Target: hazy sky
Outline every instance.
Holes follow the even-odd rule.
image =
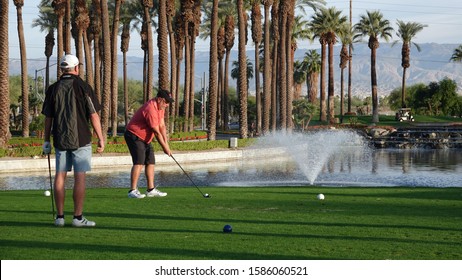
[[[353,0],[353,24],[357,22],[361,14],[365,14],[366,10],[379,10],[384,14],[384,18],[387,19],[396,27],[396,20],[413,21],[428,25],[424,30],[417,34],[414,40],[417,43],[429,43],[434,42],[441,43],[462,44],[462,0],[442,0],[438,1],[426,0],[398,0],[360,1]],[[38,5],[41,0],[26,0],[23,9],[23,24],[27,49],[27,56],[29,59],[40,58],[44,58],[44,44],[46,33],[42,33],[38,27],[34,28],[31,27],[33,20],[38,17]],[[20,57],[19,52],[19,43],[17,35],[17,23],[16,8],[11,0],[9,2],[9,55],[10,59],[17,59]],[[140,47],[140,40],[138,34],[132,32],[128,56],[138,56],[142,57],[143,53]],[[333,6],[342,11],[344,15],[349,16],[349,0],[339,0],[335,1],[327,1],[326,7]],[[209,46],[209,41],[197,41],[197,50],[207,50]],[[317,48],[318,44],[310,44],[306,42],[300,42],[298,48]],[[313,11],[307,10],[307,20],[311,17]],[[120,37],[118,46],[120,47]],[[56,55],[56,45],[54,52]]]

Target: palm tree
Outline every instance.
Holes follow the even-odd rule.
[[[426,25],[415,22],[408,22],[406,23],[400,20],[397,20],[398,30],[396,34],[401,40],[403,44],[401,53],[402,55],[402,60],[401,65],[403,68],[402,85],[402,89],[401,104],[402,108],[406,108],[405,98],[406,76],[406,69],[410,67],[410,52],[411,44],[414,44],[420,53],[421,47],[411,40],[417,35],[416,34],[422,30]],[[394,45],[397,41],[392,44]]]
[[[263,105],[262,122],[262,131],[263,135],[267,134],[269,130],[270,113],[271,101],[271,80],[270,69],[271,65],[270,44],[270,20],[269,16],[270,8],[273,3],[273,0],[263,0],[262,3],[264,6],[264,49],[263,56],[264,60],[263,73],[263,88],[262,101]]]
[[[74,26],[73,30],[76,29],[75,34],[76,34],[75,38],[76,54],[80,61],[84,61],[84,52],[82,47],[83,45],[83,40],[86,36],[85,35],[90,22],[89,21],[88,11],[86,7],[86,0],[75,0],[74,5],[74,21],[73,19]],[[83,69],[83,65],[79,65],[80,70],[79,74],[81,78],[84,78],[85,72]]]
[[[193,66],[191,64],[191,38],[191,34],[190,30],[192,25],[194,21],[194,0],[188,1],[181,1],[181,6],[180,11],[183,23],[181,25],[184,29],[183,33],[185,36],[184,46],[185,48],[184,54],[185,63],[184,70],[185,68],[184,79],[184,90],[183,107],[184,125],[183,129],[185,132],[189,131],[189,119],[190,115],[191,115],[189,111],[191,106],[190,103],[195,101],[191,99],[190,89],[191,83],[190,81],[191,77],[191,70]]]
[[[168,36],[167,9],[167,0],[159,0],[158,11],[158,18],[157,39],[157,43],[159,54],[159,65],[158,69],[159,87],[161,89],[169,89],[170,80],[169,77],[169,59]]]
[[[454,61],[455,62],[462,62],[462,45],[460,45],[454,50],[453,55],[452,55],[450,60]]]
[[[247,79],[246,58],[246,51],[245,47],[246,43],[246,17],[244,9],[244,0],[237,0],[236,2],[238,17],[238,32],[239,36],[238,43],[238,52],[239,72],[238,85],[239,107],[239,119],[240,129],[239,127],[240,138],[244,139],[248,137],[247,109],[248,83]]]
[[[170,52],[170,87],[169,89],[172,94],[176,93],[177,79],[176,81],[177,75],[177,63],[175,62],[176,54],[176,49],[177,49],[174,31],[173,29],[174,17],[176,13],[175,0],[166,0],[166,8],[167,24],[169,40]],[[172,134],[174,130],[174,124],[176,108],[176,103],[177,101],[175,97],[175,102],[168,107],[168,112],[169,122],[167,122],[169,125],[169,130]]]
[[[334,6],[330,8],[320,10],[323,15],[326,19],[324,27],[325,37],[327,42],[328,48],[328,92],[329,122],[333,122],[335,117],[334,110],[334,50],[333,48],[337,41],[336,35],[340,32],[343,25],[347,20],[347,17],[341,15],[341,11],[337,10]]]
[[[139,0],[142,4],[143,8],[143,19],[142,38],[144,47],[145,55],[145,65],[147,65],[144,78],[145,80],[145,97],[146,101],[152,97],[153,85],[153,75],[154,67],[153,52],[152,27],[151,10],[153,6],[153,0]]]
[[[120,47],[123,57],[123,83],[124,115],[124,121],[127,125],[129,120],[128,111],[128,88],[127,65],[127,58],[126,54],[129,50],[130,36],[131,18],[128,16],[124,16],[121,18],[123,27],[121,37],[121,47]],[[127,11],[123,8],[123,14],[125,15]]]
[[[306,82],[307,75],[306,74],[306,70],[301,66],[303,66],[303,62],[298,60],[294,62],[294,76],[293,81],[294,79],[294,86],[293,84],[294,90],[294,100],[299,100],[301,97],[302,84]]]
[[[100,0],[92,0],[91,4],[90,13],[90,23],[88,36],[92,39],[94,48],[94,91],[100,102],[101,100],[101,67],[100,44],[100,39],[102,27],[101,24],[102,15],[101,17],[101,7]]]
[[[229,93],[228,94],[229,88],[229,78],[228,76],[231,51],[234,45],[235,35],[234,31],[235,27],[234,17],[230,14],[225,15],[225,34],[224,43],[226,51],[225,58],[224,72],[223,77],[224,75],[223,88],[224,88],[223,95],[223,115],[224,117],[223,120],[226,131],[228,129],[229,115],[228,107]]]
[[[175,42],[176,48],[175,53],[176,73],[171,74],[176,76],[176,82],[175,91],[171,93],[174,95],[175,103],[174,107],[176,108],[174,113],[175,117],[178,117],[180,113],[179,110],[179,91],[180,85],[179,87],[181,72],[180,74],[181,68],[181,62],[183,59],[183,50],[185,43],[185,29],[184,25],[185,23],[181,14],[177,13],[175,17],[174,29],[175,29],[174,36],[175,34]]]
[[[223,59],[226,53],[225,42],[225,30],[224,23],[221,23],[218,30],[217,39],[217,48],[218,70],[218,78],[217,101],[217,127],[221,127],[223,130],[226,126],[224,124],[225,119],[223,114],[224,108],[223,109],[224,82],[224,78]]]
[[[27,63],[26,44],[24,36],[24,32],[22,16],[22,8],[24,4],[24,0],[13,0],[14,5],[16,6],[17,12],[17,25],[18,35],[20,46],[21,72],[21,83],[22,101],[22,137],[29,137],[29,89],[28,80]]]
[[[246,70],[247,86],[247,90],[249,86],[249,81],[253,78],[253,74],[254,68],[252,62],[247,57],[246,62]],[[239,77],[240,66],[239,61],[233,61],[232,65],[233,67],[231,70],[231,78],[238,81]]]
[[[273,40],[272,52],[272,56],[271,83],[271,122],[270,127],[271,125],[271,130],[275,131],[277,128],[277,109],[278,105],[277,90],[278,85],[277,78],[278,63],[279,41],[279,0],[275,0],[272,6],[271,13],[271,36]]]
[[[316,102],[318,94],[319,73],[321,68],[321,57],[319,53],[315,50],[308,50],[305,54],[301,67],[306,74],[306,78],[308,93],[307,92],[308,100],[313,104]]]
[[[44,53],[46,57],[45,80],[45,88],[48,88],[49,84],[50,62],[50,57],[52,56],[55,43],[54,33],[57,23],[57,19],[56,15],[53,11],[52,7],[50,5],[50,0],[42,0],[39,6],[39,12],[38,19],[33,19],[32,27],[39,27],[41,32],[45,31],[48,32],[45,38],[45,51]]]
[[[252,31],[252,39],[254,43],[255,47],[255,75],[256,97],[256,132],[258,136],[261,132],[262,124],[262,111],[261,100],[262,102],[260,87],[260,75],[259,66],[260,68],[259,54],[258,50],[259,50],[262,39],[262,26],[261,22],[262,20],[262,16],[260,6],[260,0],[253,0],[252,5],[251,11]]]
[[[64,51],[64,42],[63,35],[64,37],[63,26],[63,22],[66,9],[66,5],[65,0],[53,0],[52,5],[54,9],[54,11],[57,16],[57,56],[59,60],[63,55]],[[61,69],[58,64],[57,67],[57,78],[59,78],[61,74]]]
[[[326,92],[325,88],[326,82],[325,80],[326,76],[326,57],[327,35],[327,30],[328,24],[326,16],[321,10],[317,10],[312,17],[312,21],[310,23],[310,28],[313,30],[314,38],[318,38],[321,45],[321,54],[320,83],[320,121],[327,121],[326,100]]]
[[[326,3],[326,1],[322,0],[296,0],[296,3],[295,8],[301,11],[303,15],[307,15],[306,14],[305,6],[307,6],[313,10],[315,11],[323,7]]]
[[[218,55],[217,51],[218,49],[218,43],[217,39],[218,31],[218,0],[213,0],[211,23],[210,49],[209,56],[210,56],[209,61],[209,103],[208,126],[209,133],[208,136],[209,140],[215,140],[216,135],[217,111],[217,95],[218,97],[217,79],[218,69],[217,71]]]
[[[65,27],[63,31],[64,33],[63,40],[64,38],[64,51],[66,54],[71,53],[71,37],[72,39],[71,29],[72,25],[71,20],[71,0],[64,0],[64,18],[65,22],[64,27]]]
[[[115,0],[112,20],[111,51],[111,119],[112,135],[113,137],[117,136],[118,118],[118,113],[117,115],[118,107],[118,46],[118,42],[117,38],[119,33],[120,17],[120,9],[122,0]]]
[[[344,108],[344,70],[349,63],[351,59],[351,55],[349,49],[353,42],[353,34],[352,29],[349,23],[344,23],[341,27],[341,29],[338,36],[342,44],[342,47],[340,53],[340,62],[339,66],[341,70],[341,82],[340,80],[341,85],[340,98],[341,96],[340,105],[340,114],[341,122],[343,122]]]
[[[380,45],[378,39],[381,38],[388,42],[392,35],[393,28],[391,26],[389,21],[383,18],[383,14],[379,11],[367,11],[367,15],[361,15],[360,20],[354,27],[354,31],[356,34],[353,38],[362,38],[366,36],[369,36],[368,46],[371,50],[371,77],[372,99],[372,122],[376,123],[379,122],[378,105],[377,83],[376,62],[376,52]]]
[[[189,112],[189,126],[188,131],[194,131],[194,111],[195,91],[194,93],[195,85],[195,52],[196,38],[199,34],[199,31],[201,23],[201,0],[194,0],[194,5],[192,11],[193,18],[191,24],[189,32],[190,39],[190,47],[189,49],[190,53],[189,57],[190,61],[190,77],[189,81],[190,85],[189,88],[190,102],[189,107],[190,105]]]
[[[102,105],[101,115],[102,131],[106,141],[109,122],[109,107],[110,103],[111,83],[111,46],[110,42],[109,19],[109,14],[107,1],[100,1],[101,9],[101,15],[102,37],[103,50],[102,67],[103,67],[102,74],[103,80],[101,101]]]
[[[288,93],[287,74],[288,72],[287,67],[288,63],[287,50],[288,47],[287,42],[291,38],[288,34],[288,27],[287,29],[288,21],[288,12],[290,5],[289,1],[281,1],[279,9],[279,24],[280,22],[279,31],[279,45],[277,57],[278,63],[277,61],[278,66],[277,73],[278,77],[279,111],[279,126],[281,130],[287,130],[287,109],[288,99],[287,101]]]
[[[352,93],[352,59],[353,45],[354,44],[350,43],[348,51],[349,55],[348,68],[348,105],[347,114],[349,115],[353,115],[353,112],[351,111]],[[352,10],[353,8],[352,4],[352,0],[349,0],[349,26],[353,36],[352,14]]]
[[[0,103],[0,147],[5,148],[11,136],[9,129],[10,109],[9,85],[8,66],[9,53],[8,42],[8,22],[9,0],[1,0],[0,3],[0,100],[3,100]]]

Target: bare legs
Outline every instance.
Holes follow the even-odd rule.
[[[131,184],[131,190],[133,190],[137,189],[138,180],[142,170],[144,166],[145,168],[145,174],[147,182],[147,188],[150,189],[154,188],[154,173],[155,165],[153,164],[150,164],[146,165],[133,165],[131,171],[131,178],[130,176]]]
[[[73,202],[74,200],[74,216],[82,215],[85,195],[85,184],[86,172],[75,172],[74,175]],[[55,176],[55,183],[54,187],[55,201],[56,206],[58,215],[64,215],[65,188],[65,183],[67,176],[67,172],[57,172]]]

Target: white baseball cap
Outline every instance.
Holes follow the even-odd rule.
[[[79,59],[75,56],[71,54],[67,54],[61,58],[60,63],[60,67],[63,68],[71,68],[75,67],[79,65]]]

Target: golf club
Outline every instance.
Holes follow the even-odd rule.
[[[186,172],[174,157],[175,156],[171,155],[172,158],[177,164],[183,172],[188,178],[191,182],[197,189],[202,195],[205,198],[210,198],[212,197],[208,194],[204,194],[200,189],[194,182],[192,179]]]
[[[52,213],[54,219],[55,217],[54,202],[54,198],[52,182],[51,168],[50,159],[50,154],[47,154],[48,160],[49,177],[50,183],[50,193],[51,201]]]

